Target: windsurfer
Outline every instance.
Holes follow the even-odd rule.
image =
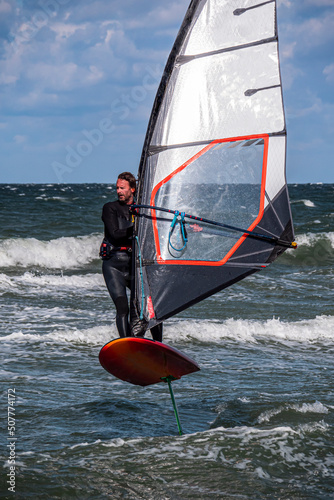
[[[102,214],[102,219],[104,223],[105,232],[105,236],[100,249],[100,255],[103,259],[102,268],[104,279],[110,295],[116,307],[116,325],[120,337],[132,336],[136,334],[139,336],[144,336],[143,328],[139,328],[139,334],[136,330],[136,327],[140,321],[137,316],[136,310],[132,299],[130,299],[130,324],[129,321],[129,307],[126,289],[133,289],[132,261],[133,217],[130,211],[131,204],[133,204],[136,191],[136,178],[129,172],[124,172],[118,175],[116,186],[118,200],[106,203],[103,207]],[[162,324],[151,328],[151,333],[154,340],[162,341]]]

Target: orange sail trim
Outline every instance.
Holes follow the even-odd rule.
[[[264,209],[265,197],[265,191],[267,168],[269,138],[268,134],[261,134],[259,135],[254,135],[214,140],[208,145],[184,163],[156,185],[152,191],[150,202],[151,207],[155,205],[155,198],[157,193],[161,186],[167,183],[176,175],[200,157],[219,143],[241,141],[259,139],[264,139],[264,144],[263,159],[261,185],[260,203],[258,215],[251,225],[246,229],[251,232],[258,224],[262,218]],[[219,261],[179,260],[181,259],[166,260],[162,258],[161,253],[158,230],[156,213],[155,209],[151,209],[152,222],[153,226],[154,239],[157,258],[157,263],[169,265],[190,265],[213,266],[221,266],[226,263],[229,259],[246,239],[248,235],[244,233],[227,254]]]

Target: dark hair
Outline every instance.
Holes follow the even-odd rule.
[[[118,179],[124,180],[129,182],[130,188],[131,188],[135,189],[134,194],[136,193],[136,179],[132,173],[128,172],[124,172],[118,175]]]

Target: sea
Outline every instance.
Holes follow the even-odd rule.
[[[334,240],[334,184],[302,184],[288,186],[298,249],[287,251],[268,268],[209,298],[165,322],[163,341],[196,360],[202,370],[172,383],[183,432],[179,435],[168,387],[164,382],[143,388],[118,380],[101,367],[98,357],[101,346],[117,336],[114,307],[104,284],[98,253],[103,234],[101,211],[104,203],[116,199],[115,185],[103,184],[1,184],[0,199],[1,390],[2,394],[1,459],[3,472],[0,488],[0,498],[35,499],[124,499],[134,500],[233,499],[327,500],[334,497],[334,296],[333,288]]]

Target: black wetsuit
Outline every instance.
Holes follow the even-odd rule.
[[[129,308],[126,288],[132,289],[132,249],[133,224],[132,215],[129,210],[129,205],[123,203],[117,200],[117,201],[107,203],[103,206],[102,217],[105,228],[105,239],[114,247],[108,260],[103,260],[102,269],[104,278],[110,295],[116,307],[116,324],[120,337],[131,336],[132,334],[128,319],[129,313]],[[151,332],[153,339],[162,341],[162,323],[152,328]],[[138,323],[137,314],[132,300],[131,305],[130,317],[132,322],[136,318]],[[144,335],[145,331],[138,335]]]
[[[133,228],[132,216],[129,210],[129,206],[119,201],[107,202],[103,207],[102,217],[105,227],[105,239],[114,247],[108,260],[103,260],[102,269],[104,278],[110,295],[116,307],[116,324],[120,337],[131,336],[129,321],[128,322],[129,310],[126,288],[131,289],[131,266],[132,256],[131,252]]]

